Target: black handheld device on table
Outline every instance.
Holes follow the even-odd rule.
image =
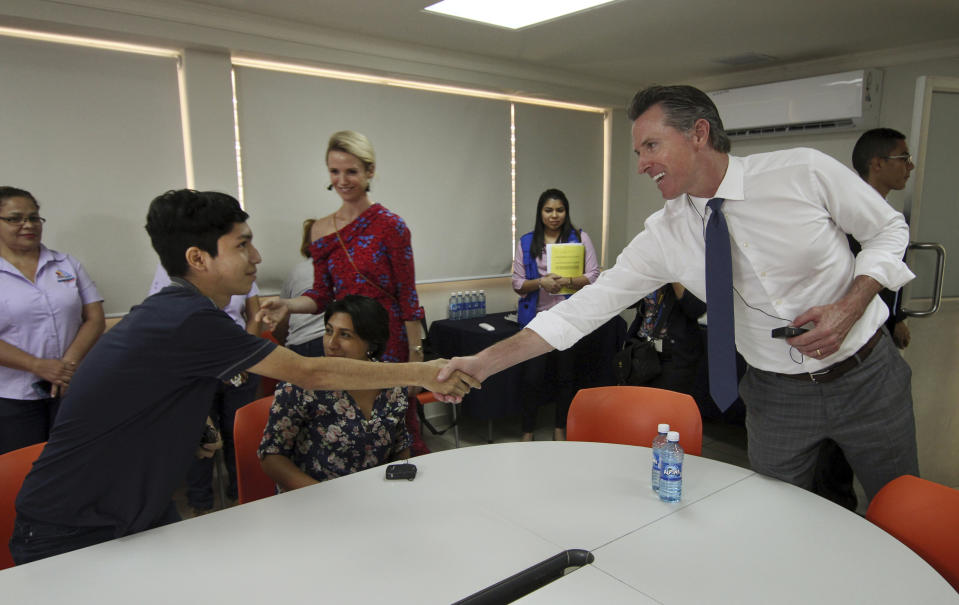
[[[784,327],[776,328],[772,330],[771,335],[774,338],[789,338],[798,336],[808,331],[807,328],[788,326]]]
[[[411,481],[415,478],[417,471],[416,465],[409,463],[402,463],[398,464],[391,464],[386,467],[386,479],[391,480],[395,480],[406,479]]]

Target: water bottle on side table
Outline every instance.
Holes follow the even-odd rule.
[[[480,316],[487,316],[486,305],[486,295],[485,290],[479,290],[480,302]]]
[[[461,320],[466,318],[466,297],[464,291],[457,292],[457,319]]]
[[[451,292],[449,297],[448,306],[448,310],[447,319],[452,320],[456,319],[456,313],[455,302],[456,304],[455,292]]]
[[[667,442],[660,453],[660,481],[658,493],[661,500],[667,502],[680,502],[682,495],[682,472],[684,453],[682,448],[679,444],[679,433],[671,430],[667,435]]]
[[[652,440],[652,451],[651,484],[653,491],[659,491],[660,467],[660,459],[662,448],[667,444],[667,436],[670,426],[664,423],[658,425],[658,435]]]
[[[476,294],[475,291],[467,291],[466,295],[467,305],[467,312],[466,317],[470,319],[477,317],[477,307],[478,307]]]

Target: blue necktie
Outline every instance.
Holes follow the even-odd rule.
[[[731,247],[727,223],[720,209],[724,198],[712,198],[707,204],[711,212],[705,231],[706,254],[705,265],[706,275],[708,362],[710,394],[721,411],[727,410],[738,397],[738,390],[735,355],[735,347]]]

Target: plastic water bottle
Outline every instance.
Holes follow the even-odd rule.
[[[684,453],[682,448],[679,444],[679,433],[671,430],[667,435],[667,443],[663,448],[660,455],[660,483],[658,492],[661,500],[667,502],[680,502],[682,495],[682,472]]]
[[[457,293],[457,300],[456,305],[457,309],[456,318],[459,320],[466,318],[466,310],[465,293],[461,291]]]
[[[660,469],[660,459],[662,448],[667,444],[667,435],[670,428],[668,424],[663,423],[658,425],[658,434],[654,438],[651,445],[652,449],[651,484],[653,491],[659,491]]]
[[[474,291],[466,291],[466,319],[473,319],[476,315],[476,299]]]
[[[471,291],[471,318],[476,318],[480,316],[480,300],[478,291]]]
[[[456,319],[455,314],[456,314],[455,303],[455,292],[451,292],[449,297],[448,306],[448,312],[447,319],[451,320]]]
[[[485,290],[479,290],[480,300],[480,316],[486,316],[487,313],[486,308],[486,295]]]
[[[459,319],[459,291],[453,291],[451,298],[451,314],[450,319],[457,320]]]

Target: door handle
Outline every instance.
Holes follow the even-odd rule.
[[[903,313],[910,317],[924,317],[929,316],[938,311],[941,299],[945,258],[945,249],[941,244],[932,242],[911,242],[908,247],[909,250],[933,250],[936,254],[936,265],[934,277],[933,291],[931,299],[931,304],[929,308],[920,310],[902,308]]]

